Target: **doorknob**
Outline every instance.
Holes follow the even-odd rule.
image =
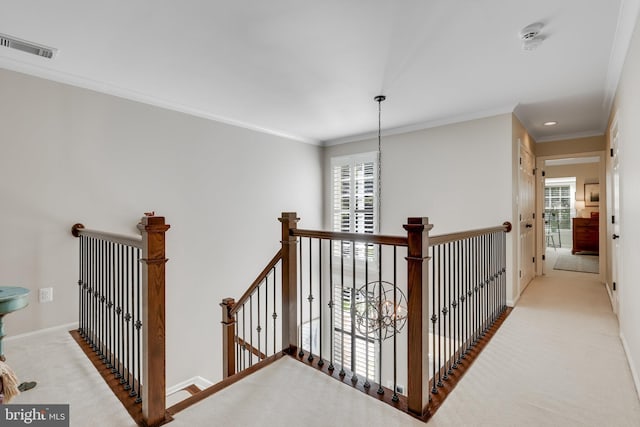
[[[616,234],[613,234],[612,238],[614,239],[614,240],[619,238],[620,236]]]

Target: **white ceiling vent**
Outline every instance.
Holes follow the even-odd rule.
[[[57,52],[57,49],[45,46],[35,43],[23,40],[7,35],[0,33],[0,46],[11,48],[35,55],[50,59],[54,57]]]

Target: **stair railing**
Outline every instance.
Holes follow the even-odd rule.
[[[167,420],[165,408],[166,385],[165,380],[165,243],[165,233],[169,228],[162,216],[144,216],[138,225],[141,236],[127,236],[87,229],[81,224],[75,224],[72,228],[72,234],[79,239],[79,327],[72,334],[134,419],[139,425],[158,426]]]
[[[432,227],[427,218],[409,218],[404,226],[406,236],[389,236],[299,229],[296,212],[284,212],[281,217],[281,248],[237,303],[231,298],[223,300],[223,371],[225,378],[249,369],[253,371],[285,353],[293,357],[421,419],[428,418],[454,385],[485,341],[485,336],[506,313],[506,234],[511,228],[509,222],[497,227],[439,236],[428,236]]]

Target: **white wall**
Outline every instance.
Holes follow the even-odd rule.
[[[638,191],[638,184],[640,180],[640,143],[640,79],[640,27],[637,22],[635,31],[631,42],[617,93],[616,108],[618,113],[619,127],[620,191],[620,242],[622,254],[622,268],[619,286],[619,313],[620,331],[635,379],[637,388],[640,388],[640,265],[640,220],[640,195]]]
[[[239,297],[279,247],[280,222],[276,221],[281,211],[298,211],[303,227],[319,227],[321,222],[322,155],[321,148],[178,113],[0,69],[0,236],[0,285],[20,285],[32,290],[29,307],[6,317],[6,332],[13,335],[77,321],[77,240],[70,235],[71,224],[79,221],[89,228],[132,234],[142,213],[154,210],[172,225],[167,235],[167,382],[168,386],[199,374],[215,381],[221,377],[221,298]],[[54,287],[54,302],[45,304],[37,303],[37,288]]]
[[[402,235],[406,232],[401,228],[409,216],[428,216],[434,227],[431,234],[436,235],[497,225],[507,221],[514,223],[512,216],[512,118],[510,113],[493,117],[391,136],[382,136],[382,191],[381,234]],[[360,152],[377,151],[377,140],[368,140],[328,147],[325,151],[325,164],[332,157]],[[330,226],[331,210],[330,182],[325,180],[325,226]],[[513,271],[514,263],[511,234],[508,239],[508,266]],[[508,288],[511,293],[514,279],[509,275]]]

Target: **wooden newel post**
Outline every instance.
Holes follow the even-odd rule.
[[[408,337],[408,383],[407,398],[408,410],[418,416],[422,416],[428,407],[429,400],[428,356],[429,300],[428,282],[429,272],[429,231],[432,227],[426,217],[408,218],[407,223],[404,227],[408,234],[407,264],[408,268],[408,317],[407,321]]]
[[[222,308],[222,330],[223,344],[222,348],[223,354],[223,379],[235,374],[235,315],[229,314],[235,305],[235,300],[232,298],[225,298],[220,305]]]
[[[283,350],[289,353],[291,350],[291,346],[296,346],[298,342],[297,327],[297,237],[291,236],[290,230],[296,229],[298,220],[296,212],[283,212],[280,220],[282,227],[282,335],[282,342]]]
[[[142,408],[143,420],[147,426],[158,426],[165,420],[165,397],[166,393],[165,362],[165,267],[167,260],[165,253],[165,233],[170,227],[165,221],[165,217],[155,216],[144,216],[137,226],[142,235],[142,256],[141,260],[142,280],[142,313],[143,347]]]

